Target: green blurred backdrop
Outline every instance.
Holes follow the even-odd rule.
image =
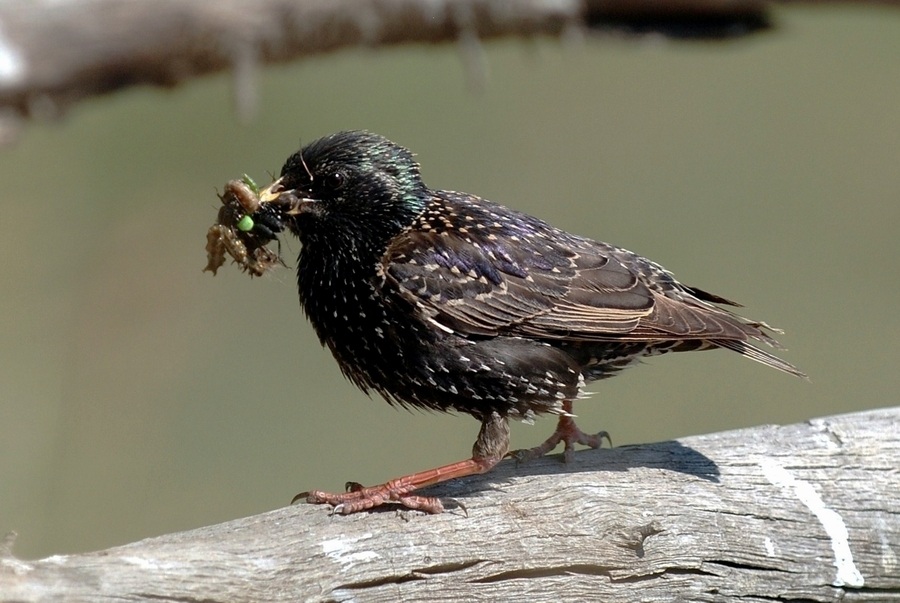
[[[775,32],[728,44],[590,39],[582,46],[549,41],[492,43],[485,48],[490,81],[482,93],[470,92],[456,47],[347,52],[265,71],[260,82],[261,112],[249,127],[236,123],[227,76],[205,79],[171,92],[143,89],[84,103],[59,123],[31,126],[19,144],[2,154],[2,358],[0,374],[0,531],[18,530],[17,554],[27,557],[94,549],[273,509],[308,488],[339,489],[347,479],[370,483],[468,456],[478,425],[470,417],[404,412],[367,398],[345,382],[298,309],[292,269],[252,281],[229,265],[216,277],[203,273],[205,232],[216,216],[217,187],[246,171],[262,183],[303,142],[339,129],[366,128],[386,135],[418,152],[428,184],[473,192],[540,216],[564,228],[624,246],[663,263],[684,281],[744,302],[747,315],[785,328],[786,357],[811,374],[808,384],[723,352],[658,358],[594,388],[594,399],[576,406],[582,427],[609,430],[619,445],[897,404],[900,381],[900,268],[900,19],[896,10],[868,8],[779,10]],[[552,418],[514,427],[514,447],[534,446],[552,430]],[[288,257],[299,251],[297,241],[286,241]]]

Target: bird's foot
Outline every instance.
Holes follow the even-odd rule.
[[[347,493],[331,493],[320,491],[303,492],[294,497],[292,504],[302,499],[311,504],[329,504],[333,506],[333,513],[345,515],[374,508],[387,504],[398,504],[409,509],[435,514],[442,513],[445,508],[438,498],[410,494],[415,490],[451,479],[486,472],[495,465],[503,456],[497,456],[473,458],[392,480],[382,485],[367,487],[351,482],[347,483]]]
[[[533,448],[513,451],[508,454],[519,463],[535,459],[545,455],[554,449],[560,442],[564,442],[563,462],[571,462],[575,444],[581,444],[595,449],[601,447],[605,439],[612,446],[610,435],[605,430],[592,435],[584,433],[576,424],[572,415],[562,415],[559,419],[556,429],[552,435],[540,445]]]
[[[341,493],[332,493],[321,491],[304,492],[294,497],[292,504],[298,500],[305,498],[307,503],[332,505],[333,513],[345,515],[378,507],[385,504],[394,503],[413,510],[420,510],[428,513],[437,514],[443,512],[444,508],[442,502],[437,498],[409,494],[419,486],[407,483],[401,478],[381,485],[370,487],[364,487],[359,484],[351,482],[347,482],[347,492]]]
[[[472,458],[402,477],[377,486],[365,487],[353,482],[346,483],[347,493],[335,494],[319,491],[305,492],[295,496],[292,503],[304,498],[308,503],[333,505],[333,513],[345,515],[374,508],[389,503],[399,504],[407,508],[436,514],[443,512],[444,508],[440,500],[435,497],[419,496],[411,493],[418,489],[456,478],[487,472],[503,458],[508,450],[509,436],[509,421],[495,412],[482,419],[482,426],[473,448]]]

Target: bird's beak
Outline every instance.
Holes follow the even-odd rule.
[[[306,211],[309,207],[318,202],[316,199],[308,198],[301,198],[294,195],[292,190],[291,192],[285,194],[285,198],[283,200],[286,207],[285,213],[288,215],[298,215]]]
[[[290,215],[297,215],[303,212],[305,207],[318,201],[315,199],[296,196],[296,190],[285,190],[282,183],[283,178],[279,178],[267,186],[259,191],[259,200],[261,204],[272,203],[276,203],[282,206],[285,214]]]
[[[259,191],[259,200],[262,204],[274,202],[284,191],[282,184],[283,178],[278,178],[269,185]]]

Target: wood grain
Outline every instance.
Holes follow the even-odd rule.
[[[579,452],[568,466],[553,456],[520,466],[506,460],[488,475],[458,480],[429,491],[443,497],[451,509],[438,517],[394,510],[333,517],[324,506],[299,505],[196,530],[162,536],[98,552],[25,561],[12,557],[10,538],[0,557],[0,601],[15,601],[447,601],[900,601],[900,407],[811,420],[791,426],[766,426],[645,445]]]

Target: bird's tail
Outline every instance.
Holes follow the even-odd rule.
[[[806,374],[793,365],[770,353],[742,340],[726,339],[714,339],[709,341],[717,346],[735,351],[743,356],[784,372],[801,378],[808,379]]]

